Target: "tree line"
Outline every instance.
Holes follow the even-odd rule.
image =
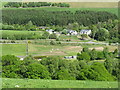
[[[34,9],[35,10],[31,9],[22,9],[24,10],[20,9],[21,10],[13,9],[15,10],[11,9],[12,10],[8,9],[5,9],[7,10],[2,10],[2,17],[3,23],[12,24],[26,24],[30,21],[34,22],[33,23],[33,25],[40,26],[53,25],[57,25],[62,26],[70,24],[68,23],[73,23],[77,22],[80,25],[88,26],[93,24],[97,24],[99,22],[104,22],[109,20],[110,19],[112,20],[117,19],[117,16],[114,14],[106,12],[98,11],[100,12],[92,11],[83,11],[79,10],[74,13],[70,11],[49,11]]]
[[[104,81],[112,81],[117,80],[117,79],[119,76],[118,71],[119,73],[119,67],[118,69],[119,63],[119,62],[113,58],[108,56],[109,57],[105,58],[105,62],[101,62],[97,61],[98,62],[91,62],[93,63],[86,61],[89,59],[85,58],[84,60],[80,60],[78,57],[78,60],[73,61],[69,60],[66,60],[60,57],[56,56],[42,57],[41,60],[37,60],[31,56],[24,58],[24,60],[20,60],[19,58],[14,56],[15,55],[6,55],[2,56],[2,76],[5,78],[21,78],[38,79],[44,79],[61,80],[87,80]],[[107,53],[111,53],[106,50],[107,49],[103,50],[103,53],[107,52]],[[84,48],[82,52],[84,52],[88,49]],[[115,55],[116,50],[112,53]],[[94,50],[90,51],[93,52],[93,51]],[[94,58],[94,55],[93,56]]]
[[[23,7],[23,8],[36,7],[41,7],[45,6],[54,7],[69,7],[71,6],[67,3],[58,3],[44,2],[26,2],[28,3],[24,2],[8,2],[8,3],[3,6],[6,7],[13,7],[18,8]]]

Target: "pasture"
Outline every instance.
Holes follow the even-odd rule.
[[[0,48],[1,49],[3,50],[1,50],[0,51],[2,51],[2,55],[9,55],[7,54],[12,55],[10,54],[14,55],[18,55],[16,56],[23,55],[23,56],[26,55],[26,45],[24,44],[0,44],[0,46],[3,48]]]
[[[49,45],[44,45],[40,44],[43,42],[41,40],[41,43],[36,43],[38,44],[33,43],[29,43],[28,46],[29,55],[38,56],[49,56],[53,55],[58,56],[75,55],[82,50],[83,47],[87,47],[90,49],[96,48],[94,49],[98,50],[103,50],[104,47],[107,47],[104,45],[89,45],[85,44],[87,45],[83,44],[74,46],[76,45],[53,45],[47,44]],[[7,44],[0,44],[1,47],[2,45],[2,55],[12,54],[17,56],[22,55],[20,56],[25,56],[26,54],[26,46],[25,42],[24,44],[9,44],[5,43]],[[108,47],[110,51],[113,51],[119,47],[115,46],[107,46]],[[44,43],[44,40],[43,41]]]
[[[2,87],[5,88],[118,88],[118,82],[116,81],[111,82],[105,81],[90,81],[74,80],[50,80],[34,79],[13,79],[3,78],[2,81]]]

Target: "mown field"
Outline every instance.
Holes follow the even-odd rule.
[[[0,45],[2,48],[2,50],[1,49],[0,51],[2,51],[2,56],[3,55],[9,55],[7,54],[12,55],[10,54],[14,55],[18,55],[16,56],[23,55],[23,56],[26,55],[26,45],[24,44],[0,44]]]
[[[82,8],[66,8],[52,7],[37,7],[35,8],[3,8],[3,10],[12,9],[18,9],[16,10],[23,9],[36,9],[41,10],[54,11],[68,11],[75,12],[77,10],[84,10],[97,11],[105,11],[118,15],[118,8],[86,8],[88,7]]]
[[[13,79],[3,78],[2,81],[2,88],[118,88],[118,82],[114,81],[112,82],[104,81],[90,81],[74,80],[49,80],[33,79]]]
[[[86,46],[87,47],[89,47],[89,49],[93,49],[94,48],[98,50],[104,50],[102,49],[106,46],[102,45],[83,45],[85,44],[77,46],[69,45],[48,45],[34,44],[30,43],[29,45],[28,43],[28,50],[30,55],[37,56],[47,56],[45,55],[49,56],[53,55],[58,56],[75,55],[82,50],[82,48]],[[18,56],[25,56],[26,54],[26,44],[0,44],[1,47],[2,45],[2,55],[12,54]],[[116,46],[107,46],[111,52],[112,51],[113,51],[117,48],[119,47]]]
[[[86,8],[92,8],[90,7],[95,8],[99,8],[97,7],[101,8],[99,7],[103,8],[107,8],[105,7],[109,8],[118,7],[118,3],[116,2],[106,2],[108,1],[104,2],[93,2],[87,1],[89,2],[66,2],[69,3],[71,7],[76,8],[82,8],[80,7],[84,8],[88,7]]]

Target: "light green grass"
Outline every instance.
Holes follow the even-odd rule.
[[[67,56],[71,55],[69,56],[73,55],[77,55],[77,53],[81,51],[83,47],[87,47],[92,49],[93,48],[98,48],[107,47],[103,45],[83,45],[85,44],[77,46],[69,45],[49,45],[33,44],[28,44],[28,50],[29,48],[28,52],[29,50],[29,55],[38,56],[52,56],[50,55],[59,56],[66,56],[67,54]],[[3,44],[2,47],[2,55],[12,54],[15,55],[19,56],[17,55],[22,55],[22,56],[26,55],[26,44]],[[108,47],[110,51],[114,51],[117,47],[118,46],[106,46]],[[103,49],[99,49],[97,50],[101,50]]]
[[[26,33],[30,34],[34,34],[33,33],[41,35],[43,32],[44,31],[30,31],[18,30],[0,30],[0,33],[5,34],[9,34],[9,35],[17,33],[15,34],[19,33],[20,34],[28,34]]]
[[[13,79],[3,78],[2,81],[2,87],[5,88],[17,88],[14,86],[18,85],[20,89],[21,88],[118,88],[118,82],[116,81],[112,82],[104,81],[90,81],[74,80],[49,80],[33,79]]]
[[[118,15],[118,8],[66,8],[52,7],[38,7],[34,8],[3,8],[3,10],[5,10],[10,9],[8,10],[12,9],[21,10],[22,9],[26,10],[27,9],[33,9],[40,10],[53,11],[68,11],[75,12],[77,10],[84,10],[97,11],[105,11]]]
[[[26,45],[24,44],[0,44],[1,47],[2,45],[2,55],[6,55],[9,54],[10,56],[10,54],[18,56],[21,55],[26,55]],[[1,51],[1,50],[0,49],[0,51]]]

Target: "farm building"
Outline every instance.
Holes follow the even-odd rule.
[[[66,56],[63,58],[68,59],[77,59],[77,56]]]
[[[89,35],[91,34],[91,30],[82,30],[81,29],[80,34],[84,34]]]
[[[67,34],[68,33],[67,35],[76,35],[78,34],[77,31],[73,30],[67,30]]]

